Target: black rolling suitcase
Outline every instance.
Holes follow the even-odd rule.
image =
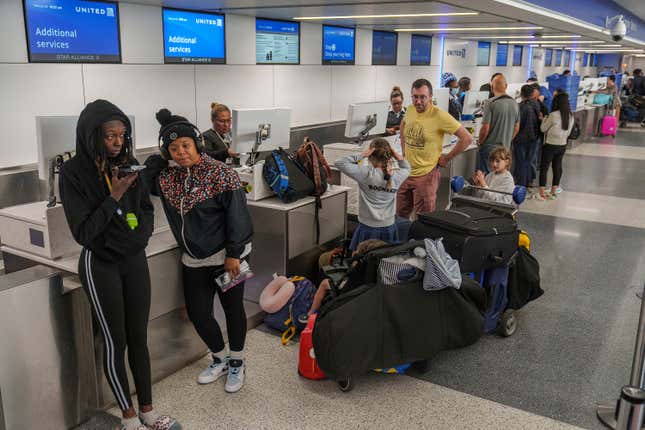
[[[441,211],[419,214],[417,219],[410,228],[409,238],[418,240],[426,238],[437,239],[442,237],[444,246],[447,252],[459,262],[462,273],[475,272],[507,264],[517,250],[519,232],[516,221],[511,216],[477,207],[462,206],[457,208]]]

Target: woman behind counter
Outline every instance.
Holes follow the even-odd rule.
[[[405,113],[405,110],[403,106],[403,95],[399,86],[394,86],[391,92],[390,97],[391,109],[388,113],[388,116],[386,126],[386,135],[393,135],[397,133],[400,129],[400,125]]]
[[[250,255],[253,230],[244,190],[237,174],[228,166],[214,159],[202,150],[200,131],[184,117],[174,116],[166,109],[161,109],[156,116],[161,126],[159,134],[161,155],[153,155],[146,160],[146,177],[152,193],[160,196],[173,234],[183,251],[182,258],[184,294],[188,314],[198,334],[212,352],[213,363],[201,372],[197,379],[200,384],[212,383],[223,375],[227,375],[225,390],[231,394],[242,389],[245,374],[244,349],[247,322],[243,303],[244,291],[244,281],[223,292],[215,280],[226,272],[233,278],[240,274],[240,262]],[[225,313],[230,352],[226,348],[220,327],[213,315],[213,302],[216,291]],[[173,160],[178,166],[169,166],[168,159]]]
[[[230,148],[232,143],[231,130],[232,118],[230,109],[226,105],[215,102],[211,103],[211,114],[212,128],[202,133],[205,151],[208,155],[217,160],[226,163],[228,159],[234,164],[238,164],[238,159],[239,155]]]

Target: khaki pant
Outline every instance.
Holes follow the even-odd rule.
[[[430,172],[424,176],[408,177],[405,181],[399,188],[397,195],[397,215],[405,218],[409,218],[413,210],[417,213],[431,212],[435,210],[437,193],[441,177],[438,165]]]

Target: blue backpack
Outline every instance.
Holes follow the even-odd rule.
[[[295,284],[295,291],[285,306],[275,313],[267,314],[264,319],[264,323],[269,327],[282,332],[282,341],[283,345],[287,344],[294,336],[305,328],[307,322],[306,318],[308,313],[311,308],[316,291],[316,287],[309,279],[302,277],[295,276],[288,279]]]
[[[309,178],[304,169],[288,152],[281,148],[273,151],[265,160],[263,171],[263,176],[265,181],[280,199],[285,203],[291,203],[314,193],[315,189],[313,181]]]

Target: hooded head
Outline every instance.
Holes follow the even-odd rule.
[[[132,129],[129,118],[116,106],[107,100],[98,99],[88,104],[83,110],[80,115],[77,123],[76,138],[76,153],[86,157],[99,166],[99,171],[104,172],[109,156],[106,148],[103,124],[116,120],[121,122],[125,127],[125,136],[121,150],[119,154],[116,158],[117,163],[124,164],[132,157],[132,141],[131,137]]]

